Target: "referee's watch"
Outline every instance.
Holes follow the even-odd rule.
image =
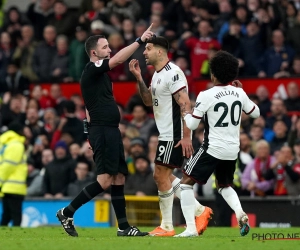
[[[145,44],[144,43],[141,39],[141,37],[139,37],[134,41],[137,42],[141,45],[141,44]]]

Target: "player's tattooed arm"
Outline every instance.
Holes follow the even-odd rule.
[[[146,106],[152,106],[152,96],[150,91],[147,87],[145,83],[142,78],[140,79],[138,79],[137,82],[139,86],[139,92],[143,101]]]
[[[177,103],[180,107],[182,118],[186,113],[190,113],[191,111],[191,105],[190,100],[188,95],[187,90],[185,87],[174,94],[173,95],[174,98]]]

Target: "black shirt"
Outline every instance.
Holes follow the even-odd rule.
[[[108,59],[104,60],[100,60],[94,63],[92,62],[87,63],[83,71],[80,84],[83,98],[86,107],[89,113],[90,117],[91,126],[97,125],[100,126],[109,126],[118,127],[120,120],[120,115],[119,110],[113,96],[112,83],[109,77],[106,72],[110,70],[109,65],[109,60]]]

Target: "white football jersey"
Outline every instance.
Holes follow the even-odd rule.
[[[184,88],[188,90],[188,86],[186,78],[182,70],[176,65],[169,61],[159,72],[155,72],[152,78],[150,89],[152,94],[152,98],[155,121],[159,132],[159,140],[164,141],[168,141],[181,140],[183,133],[183,127],[182,118],[179,106],[172,95]]]
[[[240,148],[240,141],[239,136],[240,132],[241,114],[243,110],[247,114],[251,114],[254,110],[258,108],[256,104],[252,102],[242,88],[238,88],[230,85],[215,86],[212,88],[202,92],[198,95],[193,113],[193,117],[198,118],[202,118],[205,124],[204,138],[203,145],[207,149],[207,153],[221,160],[236,160]]]

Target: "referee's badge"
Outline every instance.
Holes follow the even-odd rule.
[[[97,67],[100,67],[102,65],[103,61],[104,60],[99,60],[95,62],[95,66]]]

